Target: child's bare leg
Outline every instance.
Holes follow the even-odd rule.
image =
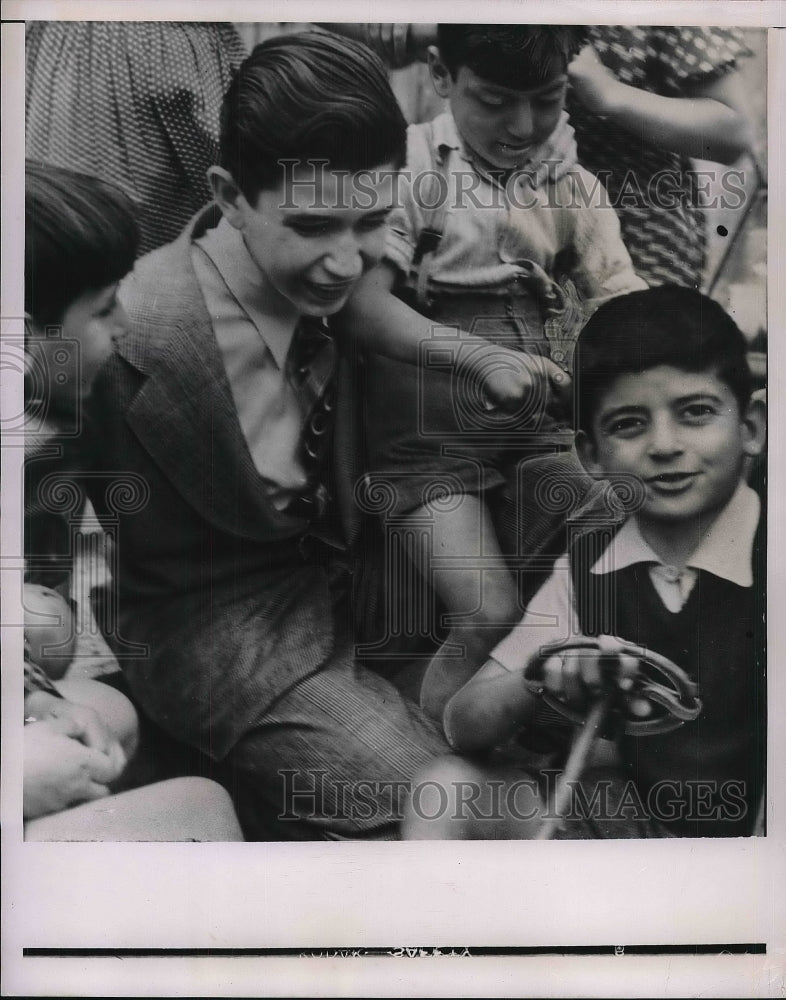
[[[446,756],[433,762],[416,775],[402,825],[402,839],[427,840],[533,839],[540,828],[544,809],[535,780],[519,768],[481,765],[453,756]]]
[[[436,592],[452,618],[460,617],[460,621],[452,624],[447,638],[430,662],[425,674],[421,691],[421,705],[432,717],[440,719],[446,703],[484,663],[490,651],[521,618],[515,581],[504,560],[488,510],[480,498],[473,495],[452,496],[457,505],[446,511],[447,502],[422,508],[409,516],[409,520],[421,524],[426,514],[433,531],[432,556],[441,561],[438,567],[419,553],[411,553],[428,583]],[[454,564],[450,569],[444,564],[450,559]]]
[[[228,793],[217,783],[198,777],[172,779],[87,803],[28,822],[25,826],[25,840],[32,841],[241,841],[243,836]]]

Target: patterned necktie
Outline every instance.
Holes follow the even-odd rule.
[[[308,485],[303,492],[295,496],[285,509],[288,514],[312,520],[323,513],[330,499],[330,492],[327,485],[333,432],[336,396],[335,375],[337,356],[335,345],[325,324],[315,321],[304,320],[299,327],[294,348],[294,380],[309,401],[303,428],[300,447],[300,459],[308,479]]]

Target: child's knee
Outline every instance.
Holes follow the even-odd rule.
[[[445,755],[432,761],[417,772],[413,780],[413,789],[420,786],[421,794],[430,787],[439,786],[446,789],[449,801],[454,801],[457,794],[456,790],[466,784],[476,783],[482,780],[484,776],[483,769],[458,755]]]
[[[455,756],[445,756],[436,759],[417,772],[413,779],[402,826],[402,838],[407,839],[468,839],[468,813],[464,810],[467,800],[476,800],[482,792],[483,775],[481,770],[462,758]]]
[[[446,756],[432,762],[415,776],[402,827],[402,838],[407,839],[530,839],[536,835],[543,818],[543,805],[535,780],[523,771],[506,768],[496,769],[478,765],[457,756]]]
[[[171,802],[173,815],[182,814],[183,828],[195,834],[190,838],[204,841],[238,841],[244,839],[230,795],[224,788],[215,781],[198,777],[182,777],[163,783]]]

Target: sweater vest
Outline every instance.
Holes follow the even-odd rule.
[[[666,609],[652,583],[648,564],[640,563],[600,575],[589,571],[609,541],[609,529],[587,532],[572,545],[570,559],[579,622],[584,635],[610,634],[643,646],[669,658],[696,682],[703,709],[697,719],[665,734],[621,737],[622,755],[646,813],[682,836],[743,836],[752,833],[764,791],[766,740],[765,594],[764,590],[766,550],[762,517],[753,545],[754,586],[745,588],[702,570],[684,606],[677,614]]]

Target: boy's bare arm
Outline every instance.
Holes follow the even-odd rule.
[[[447,704],[443,719],[446,736],[453,749],[465,752],[489,749],[504,742],[525,726],[537,707],[538,699],[525,682],[524,671],[509,671],[491,657],[478,672]]]
[[[551,575],[530,602],[525,616],[493,650],[493,654],[483,666],[447,704],[443,718],[445,731],[451,745],[461,751],[474,751],[491,748],[504,742],[529,723],[540,700],[525,676],[526,668],[545,644],[561,642],[577,633],[568,558],[565,554],[556,563]]]
[[[647,283],[637,274],[622,238],[618,216],[610,206],[604,203],[605,193],[600,194],[597,178],[577,167],[574,176],[577,209],[573,214],[574,233],[573,238],[578,260],[571,276],[575,280],[581,300],[581,307],[586,320],[603,302],[614,296],[647,289]],[[591,199],[583,198],[581,187],[592,192]]]
[[[341,324],[366,347],[378,353],[403,362],[417,364],[420,356],[420,345],[431,338],[433,323],[392,294],[397,275],[394,265],[383,262],[360,281],[340,317]],[[570,390],[570,379],[562,369],[549,359],[526,355],[490,343],[466,332],[462,332],[462,351],[459,358],[459,371],[480,384],[491,402],[503,409],[516,410],[527,398],[541,379],[548,378],[554,394],[568,398]],[[499,363],[503,354],[506,362],[504,366]]]
[[[549,692],[577,710],[586,710],[590,704],[615,687],[625,692],[629,691],[639,667],[636,657],[616,652],[614,676],[604,666],[604,654],[597,652],[578,657],[551,656],[545,662],[540,680],[527,679],[527,663],[519,670],[511,671],[492,658],[464,686],[447,704],[443,719],[444,728],[449,742],[453,748],[461,752],[472,752],[491,748],[505,742],[532,721],[539,703],[538,688]],[[651,705],[642,697],[629,697],[628,709],[635,717],[646,718],[652,711]],[[618,641],[608,637],[608,649],[615,649]]]

